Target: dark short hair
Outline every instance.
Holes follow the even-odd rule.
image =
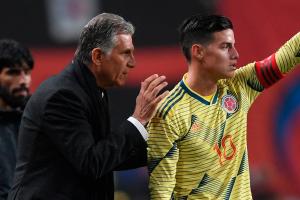
[[[116,35],[121,34],[128,34],[133,35],[135,30],[133,25],[120,16],[114,14],[108,13],[103,13],[96,16],[87,23],[82,32],[79,41],[75,56],[76,59],[87,65],[91,63],[91,53],[92,49],[96,48],[100,48],[106,54],[110,52],[116,45]]]
[[[205,45],[209,43],[213,40],[213,33],[216,32],[222,31],[228,29],[233,29],[233,27],[232,23],[230,19],[224,16],[220,15],[195,15],[193,16],[188,18],[184,20],[184,22],[180,25],[179,29],[180,39],[180,44],[183,52],[188,62],[192,61],[191,60],[191,56],[190,49],[192,45],[196,43],[200,44]]]
[[[22,45],[18,42],[14,40],[10,39],[1,39],[0,42],[0,71],[5,67],[9,67],[22,66],[24,62],[32,69],[34,65],[34,61],[32,56],[28,48]]]

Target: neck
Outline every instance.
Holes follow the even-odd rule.
[[[100,67],[95,65],[96,64],[92,64],[88,65],[89,70],[91,71],[95,78],[97,86],[104,89],[107,89],[111,87],[105,80],[106,80],[106,77],[102,75],[101,74],[99,70],[101,70],[101,68]]]
[[[217,83],[218,81],[211,78],[208,74],[204,72],[204,70],[200,71],[201,66],[194,67],[190,66],[189,65],[189,70],[188,70],[186,82],[189,87],[194,91],[201,95],[202,96],[207,96],[212,95],[216,92],[217,88]]]

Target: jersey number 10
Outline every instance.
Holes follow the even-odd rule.
[[[231,135],[227,135],[221,139],[221,144],[223,148],[221,149],[220,149],[218,144],[215,144],[214,149],[217,153],[219,157],[219,161],[222,167],[223,165],[225,160],[232,160],[236,153],[236,147],[233,142],[232,140],[232,136]],[[231,154],[230,152],[228,156],[226,152],[230,149],[227,148],[231,148]],[[229,142],[229,146],[228,144]],[[222,151],[223,149],[223,153]]]

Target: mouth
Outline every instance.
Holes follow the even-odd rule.
[[[16,96],[27,96],[29,92],[28,89],[15,89],[17,90],[13,91],[13,94]]]
[[[28,94],[28,92],[26,91],[19,91],[14,94],[17,96],[27,96]]]
[[[236,64],[235,62],[234,64],[233,64],[229,66],[231,70],[236,70],[237,69]]]
[[[123,76],[127,76],[128,74],[128,72],[123,72],[122,74]]]

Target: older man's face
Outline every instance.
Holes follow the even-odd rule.
[[[116,36],[116,46],[113,48],[109,54],[104,55],[102,60],[101,61],[101,70],[99,75],[99,79],[101,79],[104,84],[105,87],[117,86],[121,86],[125,84],[130,69],[134,68],[135,64],[134,54],[133,56],[134,47],[132,41],[132,36],[128,34],[120,34]]]

